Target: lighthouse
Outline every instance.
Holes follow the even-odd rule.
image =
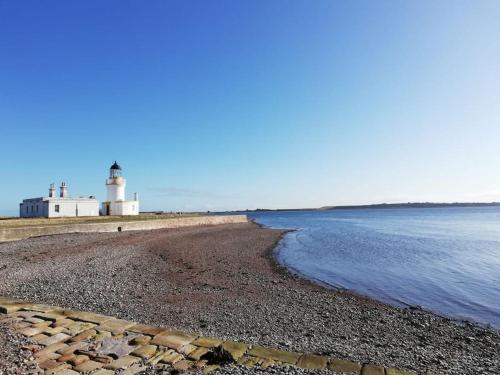
[[[125,201],[125,193],[126,181],[122,174],[122,169],[116,161],[111,166],[109,172],[109,176],[106,181],[107,195],[107,201],[102,204],[101,215],[139,215],[139,202],[137,193],[134,194],[134,200]]]
[[[107,201],[111,202],[124,201],[125,199],[125,194],[126,180],[122,176],[122,171],[120,166],[115,162],[110,168],[110,172],[109,177],[106,182],[107,192]]]

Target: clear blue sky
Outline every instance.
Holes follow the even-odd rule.
[[[12,1],[0,0],[0,213],[15,214],[22,198],[46,195],[49,183],[66,180],[73,195],[92,195],[105,199],[104,181],[115,158],[123,167],[128,183],[127,194],[139,191],[143,210],[215,210],[266,207],[315,207],[325,205],[410,201],[500,201],[500,1],[336,1],[332,0],[192,1]]]

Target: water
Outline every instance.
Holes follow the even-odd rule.
[[[377,209],[322,211],[264,212],[250,213],[250,217],[260,223],[273,228],[293,228],[298,230],[287,235],[282,242],[278,254],[278,260],[287,267],[306,277],[334,287],[347,289],[399,306],[417,306],[451,317],[470,320],[500,328],[500,207],[467,208]]]

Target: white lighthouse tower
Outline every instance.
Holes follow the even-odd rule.
[[[139,203],[136,192],[134,195],[134,200],[126,201],[125,198],[125,193],[126,181],[122,175],[122,169],[115,161],[110,168],[109,178],[106,180],[107,196],[107,201],[102,203],[102,215],[139,215]]]

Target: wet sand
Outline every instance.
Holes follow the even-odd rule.
[[[80,234],[44,237],[0,244],[0,295],[8,296],[70,308],[92,311],[145,323],[167,326],[222,338],[242,340],[252,343],[305,352],[312,352],[364,362],[370,362],[416,371],[432,370],[452,374],[500,374],[500,332],[466,324],[461,324],[424,312],[398,309],[348,293],[330,290],[289,274],[274,262],[272,253],[284,231],[265,229],[250,223],[215,226],[136,232]]]

